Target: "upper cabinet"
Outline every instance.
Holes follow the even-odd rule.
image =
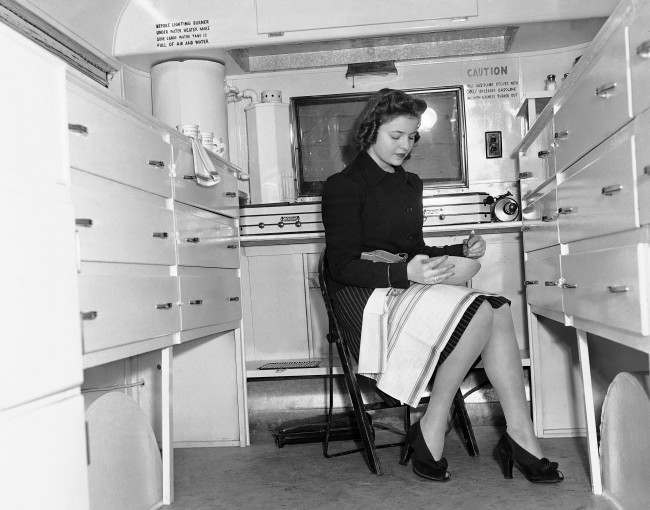
[[[441,0],[434,2],[427,0],[411,0],[405,3],[388,0],[374,0],[371,9],[365,2],[349,2],[349,0],[331,0],[327,2],[320,0],[303,0],[299,3],[292,0],[256,0],[256,9],[257,29],[259,33],[271,33],[380,24],[478,16],[478,0]]]

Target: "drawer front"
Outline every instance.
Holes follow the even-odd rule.
[[[182,329],[185,330],[239,320],[241,319],[241,300],[240,281],[237,270],[231,269],[220,269],[192,268],[180,267],[179,271],[182,305]]]
[[[176,211],[176,231],[180,265],[193,266],[234,268],[239,268],[239,253],[238,230],[234,219],[222,216],[189,206],[177,203],[175,207]]]
[[[635,139],[636,169],[636,177],[638,198],[639,214],[639,223],[642,225],[650,223],[650,109],[635,121],[641,123],[636,129]]]
[[[75,88],[68,91],[70,162],[72,167],[109,178],[148,191],[167,197],[171,196],[171,180],[169,170],[171,155],[170,145],[164,141],[162,132],[150,127],[127,114],[80,89]]]
[[[230,171],[226,165],[218,160],[214,159],[215,167],[221,179],[218,185],[210,187],[201,186],[197,182],[195,177],[192,151],[190,143],[174,142],[173,147],[173,156],[175,172],[174,184],[175,188],[175,199],[180,202],[222,213],[228,216],[238,217],[239,211],[238,186],[236,176]]]
[[[625,27],[621,27],[611,37],[610,41],[591,70],[585,74],[575,89],[555,116],[556,152],[556,164],[558,171],[562,171],[620,127],[631,118],[628,108],[628,89],[627,76]]]
[[[632,84],[632,98],[633,110],[635,114],[639,114],[650,106],[650,95],[648,92],[648,85],[650,82],[650,6],[646,3],[640,5],[640,11],[632,25],[629,28],[630,52],[630,65]]]
[[[180,316],[178,304],[177,278],[169,276],[139,276],[135,273],[130,275],[120,274],[80,275],[79,282],[84,354],[173,333],[180,330]]]
[[[647,299],[648,276],[648,246],[644,244],[588,252],[570,254],[562,256],[562,266],[565,280],[564,299],[567,314],[626,330],[645,335],[650,333],[648,326],[648,316],[650,309]]]
[[[527,252],[551,246],[559,243],[557,213],[556,190],[557,189],[553,188],[535,202],[524,209],[522,214],[524,227],[523,237],[524,249]]]
[[[558,216],[560,241],[564,243],[637,227],[635,192],[634,186],[635,182],[632,137],[627,137],[614,147],[609,143],[603,144],[576,164],[584,167],[558,186]]]
[[[172,211],[167,208],[165,198],[83,172],[72,170],[72,191],[75,214],[75,220],[80,243],[81,260],[141,263],[175,265],[173,217]]]
[[[556,311],[562,312],[562,290],[559,285],[561,276],[560,255],[559,248],[550,248],[527,254],[527,258],[525,264],[525,277],[526,299],[529,304]]]

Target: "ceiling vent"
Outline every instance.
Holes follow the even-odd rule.
[[[427,33],[315,42],[298,43],[258,47],[252,47],[229,50],[230,55],[245,72],[259,72],[346,65],[359,62],[366,63],[388,61],[399,61],[485,54],[503,53],[508,51],[517,27],[506,26]]]

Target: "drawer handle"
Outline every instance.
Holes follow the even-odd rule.
[[[598,97],[603,99],[607,99],[612,96],[612,94],[616,88],[617,87],[617,83],[609,83],[611,84],[604,85],[596,89],[595,94]]]
[[[620,192],[623,188],[623,186],[621,185],[609,185],[611,186],[606,186],[601,189],[601,194],[607,196],[611,196],[616,193]]]
[[[556,281],[546,281],[545,280],[544,285],[548,287],[557,286],[558,284],[558,282]]]
[[[259,224],[258,222],[258,227],[259,229],[263,229],[265,227],[265,223],[264,222],[260,222]]]
[[[228,297],[227,300],[231,302],[237,302],[241,299],[237,296],[232,296],[234,297]]]
[[[617,285],[615,286],[608,286],[607,288],[610,293],[624,293],[629,291],[630,289],[628,286],[624,285]]]
[[[235,192],[225,192],[224,195],[228,197],[232,197],[233,198],[237,196],[237,193]]]
[[[148,165],[160,168],[163,168],[165,165],[166,164],[162,161],[158,160],[149,160],[148,163]]]
[[[556,217],[554,216],[549,216],[545,215],[541,217],[542,222],[550,222],[555,221]]]
[[[161,310],[166,310],[171,309],[173,305],[172,304],[171,302],[167,302],[167,303],[158,304],[156,305],[156,309]]]
[[[650,40],[642,42],[638,47],[637,46],[636,52],[638,56],[644,59],[650,59]]]
[[[539,284],[539,280],[525,280],[524,283],[524,285],[528,286],[531,285],[537,285]]]
[[[542,150],[538,152],[538,158],[543,158],[541,159],[548,158],[550,155],[550,151],[546,150]]]
[[[558,213],[564,215],[571,214],[577,212],[577,208],[575,207],[561,207],[558,209]]]
[[[196,176],[194,175],[184,175],[183,178],[185,180],[196,180]]]
[[[85,136],[87,136],[89,132],[87,127],[83,125],[79,124],[75,124],[69,123],[68,126],[69,131],[73,132],[73,133]]]
[[[519,175],[519,179],[522,180],[527,179],[535,177],[534,176],[533,172],[526,171],[524,172],[520,172]]]
[[[155,232],[152,234],[154,238],[165,239],[167,239],[169,236],[170,235],[166,232]]]
[[[84,320],[92,320],[96,319],[98,315],[98,311],[90,311],[86,312],[80,312],[81,319]]]
[[[237,249],[238,247],[238,245],[236,244],[231,244],[227,245],[227,248],[230,249]]]
[[[554,138],[557,140],[563,140],[567,138],[568,138],[569,132],[565,130],[562,131],[556,132],[555,131]]]
[[[577,284],[565,283],[564,282],[561,286],[566,289],[575,289],[577,288]]]
[[[89,228],[93,226],[93,220],[89,218],[76,218],[75,221],[75,225],[78,226]]]
[[[277,225],[279,228],[283,228],[284,227],[284,223],[283,221],[279,221],[277,224]]]
[[[526,232],[532,230],[532,227],[529,225],[524,225],[521,227],[521,231],[524,232]]]
[[[201,299],[197,299],[193,300],[190,300],[189,303],[191,305],[201,305],[203,304],[203,300]]]
[[[198,237],[191,237],[185,239],[185,242],[190,243],[198,243],[200,242],[200,238]]]
[[[646,165],[643,170],[643,172],[646,176],[650,176],[650,165]]]

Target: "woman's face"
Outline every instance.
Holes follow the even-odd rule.
[[[382,124],[379,128],[377,134],[377,138],[374,144],[369,147],[367,152],[380,167],[387,171],[393,171],[393,167],[401,165],[412,149],[420,122],[420,118],[406,115],[402,115]]]

